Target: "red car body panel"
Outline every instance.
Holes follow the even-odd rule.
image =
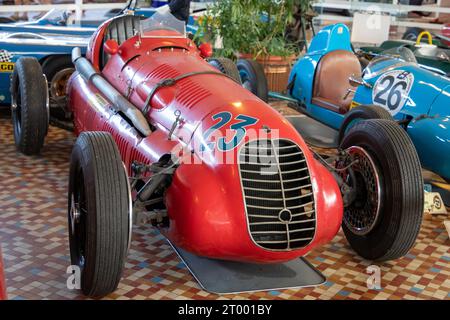
[[[0,300],[5,300],[7,299],[6,290],[6,283],[4,275],[4,271],[2,255],[1,250],[0,251]]]
[[[164,155],[173,153],[175,148],[187,150],[190,163],[185,162],[176,169],[171,186],[166,190],[165,203],[170,221],[170,227],[161,231],[172,243],[196,254],[212,258],[261,263],[271,263],[287,261],[304,255],[312,249],[331,240],[339,229],[342,221],[343,205],[338,185],[327,169],[314,159],[306,144],[291,124],[269,106],[229,78],[215,74],[196,75],[180,80],[173,86],[158,89],[151,100],[151,109],[145,116],[156,129],[153,133],[144,138],[126,121],[110,108],[110,104],[94,86],[75,72],[70,81],[68,88],[69,103],[74,115],[75,133],[100,130],[110,132],[118,145],[123,160],[129,172],[133,161],[152,163],[157,161]],[[250,236],[239,170],[237,162],[224,164],[224,158],[237,159],[240,148],[245,142],[252,140],[249,131],[259,132],[264,127],[273,128],[267,138],[278,138],[291,141],[298,145],[303,152],[308,165],[315,204],[316,230],[313,240],[303,248],[281,251],[266,249],[256,244]],[[139,38],[135,36],[122,44],[118,54],[112,56],[102,71],[102,75],[121,93],[140,110],[144,110],[145,100],[156,84],[162,80],[198,71],[218,72],[203,59],[194,43],[187,39]],[[256,123],[247,127],[247,134],[238,146],[228,151],[199,152],[199,147],[205,142],[204,132],[218,122],[211,117],[222,111],[233,115],[230,123],[214,132],[219,136],[226,138],[231,124],[237,123],[236,116],[244,115],[257,119]],[[99,52],[106,22],[93,37],[87,56],[95,67],[99,66]],[[181,112],[182,123],[173,133],[173,138],[169,139],[169,133],[176,119],[175,112]],[[159,36],[166,31],[158,31]]]
[[[450,23],[444,25],[442,31],[442,35],[448,38],[450,38]],[[448,46],[450,46],[450,41],[447,41],[443,40],[443,43]]]

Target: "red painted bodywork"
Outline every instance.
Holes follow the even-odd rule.
[[[448,38],[450,38],[450,23],[444,25],[442,31],[442,35]],[[443,40],[443,43],[448,46],[450,46],[450,41],[447,41]]]
[[[265,263],[286,261],[302,256],[314,248],[331,240],[339,229],[342,219],[343,205],[339,189],[331,174],[313,157],[304,141],[290,123],[268,105],[230,79],[223,76],[207,74],[193,76],[179,81],[175,86],[158,89],[151,102],[152,108],[145,117],[157,130],[143,139],[130,124],[111,110],[109,103],[94,86],[75,73],[70,80],[68,90],[69,104],[74,114],[75,134],[85,131],[108,131],[114,137],[128,170],[133,160],[149,163],[157,161],[165,154],[170,154],[175,147],[184,147],[194,151],[189,153],[197,163],[189,164],[183,163],[175,172],[172,183],[166,193],[165,201],[170,221],[170,227],[160,231],[176,245],[202,256],[241,261]],[[264,249],[255,244],[249,234],[239,173],[238,164],[221,164],[224,155],[236,158],[239,147],[225,153],[217,151],[200,154],[197,150],[205,130],[215,123],[210,116],[227,110],[235,116],[243,114],[260,119],[250,128],[260,130],[264,125],[273,129],[269,137],[273,137],[278,128],[278,137],[296,142],[304,153],[309,167],[315,199],[316,219],[316,233],[312,242],[306,247],[289,251],[276,251]],[[145,100],[154,85],[159,81],[192,72],[205,71],[217,71],[204,60],[195,44],[188,39],[160,38],[142,38],[139,46],[137,35],[121,44],[118,54],[111,57],[102,71],[103,76],[136,107],[143,110]],[[99,67],[99,52],[106,22],[93,37],[87,56],[94,66]],[[176,118],[175,113],[179,109],[183,121],[169,141],[168,134]],[[162,36],[166,31],[159,30],[157,35]],[[225,129],[221,129],[222,134],[226,135]]]
[[[7,299],[6,290],[6,284],[4,274],[3,260],[2,257],[1,248],[0,250],[0,300],[5,300]]]

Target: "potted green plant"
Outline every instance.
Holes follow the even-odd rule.
[[[264,68],[267,77],[270,90],[280,92],[286,89],[290,69],[293,61],[299,53],[298,43],[294,43],[286,39],[286,30],[294,21],[294,15],[299,11],[306,12],[310,5],[311,0],[221,0],[216,2],[209,8],[208,13],[197,21],[199,28],[197,37],[203,40],[222,43],[217,51],[217,55],[233,59],[240,58],[251,58],[257,60]]]

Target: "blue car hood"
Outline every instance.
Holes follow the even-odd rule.
[[[369,63],[369,67],[364,71],[364,80],[373,85],[383,74],[393,70],[401,70],[410,72],[414,77],[414,82],[410,91],[409,97],[407,102],[403,108],[402,113],[410,115],[414,117],[425,114],[433,115],[436,106],[434,102],[438,99],[442,101],[440,95],[447,95],[448,101],[450,101],[450,79],[443,77],[421,68],[416,64],[410,63],[395,59],[391,59],[378,62],[372,66]],[[446,102],[446,109],[450,108],[450,103]],[[440,107],[437,107],[441,113]],[[446,114],[450,113],[448,110]]]

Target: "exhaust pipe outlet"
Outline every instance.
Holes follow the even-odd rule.
[[[72,50],[72,61],[78,73],[86,80],[91,83],[112,103],[115,108],[124,113],[133,124],[139,132],[145,136],[149,136],[152,132],[148,123],[141,111],[132,104],[122,95],[105,79],[95,69],[89,61],[81,55],[81,49],[77,47]]]

